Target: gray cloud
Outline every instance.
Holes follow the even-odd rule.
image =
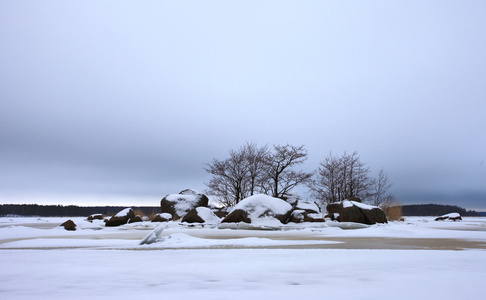
[[[58,3],[0,4],[0,139],[0,198],[6,204],[12,199],[35,201],[34,196],[46,198],[53,194],[75,200],[77,195],[114,199],[127,195],[152,200],[187,187],[202,189],[209,177],[201,167],[211,159],[224,157],[228,150],[249,141],[265,144],[306,144],[310,157],[304,168],[312,170],[331,150],[335,153],[358,151],[362,159],[376,172],[382,167],[388,172],[396,196],[406,202],[421,201],[433,194],[436,202],[445,201],[486,209],[486,170],[485,117],[486,42],[484,37],[486,5],[478,2],[415,2],[404,4],[383,2],[303,3],[284,2],[277,5],[256,2],[224,4],[215,2],[148,3],[144,6],[109,0],[103,3]]]

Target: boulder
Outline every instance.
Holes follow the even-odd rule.
[[[285,201],[292,205],[295,205],[298,201],[302,201],[302,199],[300,195],[298,193],[294,192],[288,192],[281,198]]]
[[[67,221],[61,224],[60,226],[63,226],[65,230],[71,231],[75,231],[76,230],[76,226],[78,226],[71,220],[67,220]]]
[[[93,214],[89,216],[88,216],[87,220],[89,221],[96,220],[103,220],[104,218],[103,214]]]
[[[325,222],[325,220],[322,214],[320,213],[314,214],[316,213],[307,213],[307,218],[304,219],[304,222]]]
[[[129,223],[130,219],[135,218],[135,216],[134,212],[132,208],[126,208],[110,218],[107,222],[106,220],[105,226],[110,227],[118,226],[123,225]]]
[[[249,218],[249,214],[247,211],[240,209],[234,209],[220,222],[225,223],[237,223],[242,222],[247,223],[251,223],[251,219]]]
[[[135,217],[129,219],[128,223],[130,223],[143,222],[143,218],[139,215],[138,215],[134,216]]]
[[[161,201],[161,213],[170,213],[174,219],[179,219],[189,212],[191,210],[197,207],[207,207],[209,200],[207,196],[203,194],[200,194],[195,191],[190,189],[182,190],[179,194],[170,194],[164,197]]]
[[[301,223],[305,221],[303,220],[307,217],[307,213],[303,210],[294,210],[291,214],[288,221],[294,223]]]
[[[333,203],[327,205],[327,209],[328,213],[326,217],[342,222],[352,222],[366,224],[370,225],[378,223],[387,223],[387,219],[385,213],[379,207],[363,204],[359,202],[353,201],[345,200],[341,202]]]
[[[277,220],[281,223],[286,223],[292,211],[292,205],[281,199],[262,194],[258,194],[244,199],[238,203],[222,221],[222,223],[237,222],[251,223],[260,222],[269,222]]]
[[[168,213],[159,213],[161,214],[156,214],[154,218],[153,217],[152,222],[167,222],[171,220],[172,220],[172,215]]]
[[[300,200],[295,204],[295,209],[298,210],[303,210],[307,212],[307,213],[316,214],[320,212],[319,208],[315,202],[312,202]]]
[[[211,209],[214,214],[219,218],[224,218],[230,213],[228,212],[232,209],[229,207],[226,207],[222,208],[213,208]]]
[[[459,213],[448,213],[450,214],[443,215],[439,217],[435,218],[435,221],[446,220],[451,220],[455,221],[458,220],[462,220],[462,219]]]
[[[216,224],[220,223],[220,220],[209,208],[205,207],[198,207],[191,210],[183,217],[181,221],[183,222],[192,223],[199,223]]]
[[[324,217],[323,219],[322,214],[316,213],[308,213],[307,211],[303,210],[294,210],[291,214],[289,218],[289,222],[297,223],[308,222],[325,222]]]

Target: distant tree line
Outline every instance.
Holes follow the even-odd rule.
[[[331,203],[347,199],[363,201],[377,206],[390,205],[394,203],[394,198],[389,192],[391,184],[385,171],[381,169],[375,179],[370,174],[370,170],[365,164],[361,162],[357,152],[350,154],[345,153],[341,156],[335,156],[330,153],[320,164],[317,171],[309,172],[295,169],[307,160],[308,154],[304,146],[285,145],[259,146],[254,143],[248,143],[238,148],[229,150],[229,156],[225,159],[215,159],[206,165],[205,170],[213,176],[207,184],[206,193],[213,196],[223,204],[227,206],[234,206],[245,198],[258,193],[266,194],[279,198],[286,198],[297,185],[305,185],[311,190],[314,197],[323,204]]]
[[[0,206],[0,216],[36,216],[47,217],[70,216],[88,216],[94,214],[102,214],[106,216],[113,215],[126,208],[126,206],[91,206],[87,207],[81,206],[43,205],[31,204],[4,204]],[[144,215],[148,215],[160,212],[160,207],[144,206],[140,207],[131,207],[135,210],[140,210]]]
[[[451,205],[429,204],[418,204],[414,205],[402,205],[402,215],[407,216],[439,216],[454,212],[458,213],[462,216],[480,216],[480,214],[473,210],[467,210],[463,208],[456,206]]]

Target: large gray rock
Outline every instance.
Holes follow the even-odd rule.
[[[366,224],[370,225],[378,223],[387,223],[387,219],[385,213],[379,207],[363,204],[359,202],[353,201],[345,200],[341,202],[333,203],[327,205],[328,216],[332,219],[342,222],[352,222]]]
[[[195,191],[190,189],[182,190],[179,194],[170,194],[164,197],[161,201],[161,213],[170,213],[173,217],[174,220],[182,218],[185,215],[191,210],[197,207],[207,207],[209,200],[207,196],[203,194],[200,194]]]
[[[292,211],[292,205],[281,199],[272,197],[267,195],[259,194],[244,199],[234,207],[231,211],[221,222],[224,223],[236,223],[240,222],[249,223],[270,223],[273,221],[278,221],[281,223],[286,223]]]

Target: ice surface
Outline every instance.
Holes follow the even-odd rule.
[[[281,299],[310,298],[324,294],[342,299],[362,299],[364,295],[373,295],[373,300],[390,299],[480,299],[486,292],[484,281],[486,266],[485,251],[397,250],[330,250],[308,249],[287,250],[255,249],[185,249],[187,250],[141,251],[43,250],[2,250],[0,257],[0,271],[2,299],[87,299],[96,298],[119,299],[132,299],[134,293],[144,298],[158,298],[215,300],[230,299]]]
[[[4,299],[84,299],[97,297],[124,299],[133,298],[134,293],[150,298],[242,299],[294,299],[298,297],[312,298],[316,295],[338,295],[340,299],[360,299],[364,295],[373,295],[373,299],[480,299],[486,292],[483,282],[486,275],[486,250],[473,248],[463,251],[437,250],[382,250],[310,249],[306,246],[334,247],[347,244],[334,244],[338,241],[364,241],[368,238],[376,238],[381,241],[388,238],[432,241],[438,239],[457,240],[458,244],[469,241],[486,242],[486,218],[463,217],[463,222],[434,222],[434,217],[407,217],[405,221],[373,225],[354,230],[345,229],[347,224],[335,222],[279,225],[280,230],[233,230],[210,227],[188,227],[175,222],[169,222],[162,225],[144,222],[123,225],[115,228],[104,227],[102,221],[90,223],[83,218],[72,218],[79,228],[74,232],[68,232],[58,226],[67,218],[0,218],[0,292]],[[147,245],[139,245],[140,241],[160,225],[162,230],[154,235],[157,242]],[[283,249],[282,245],[296,249]]]

